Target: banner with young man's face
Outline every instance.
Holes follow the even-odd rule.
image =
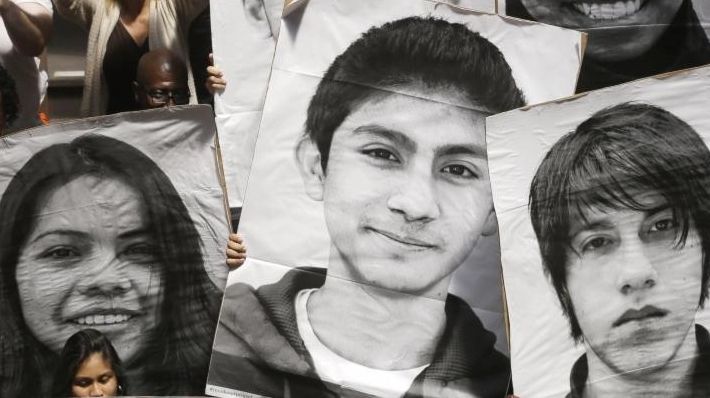
[[[408,0],[380,1],[312,0],[283,19],[239,229],[250,247],[247,262],[230,276],[214,346],[207,393],[220,396],[241,396],[244,392],[268,396],[335,396],[345,394],[385,396],[449,396],[454,393],[490,396],[507,392],[509,377],[496,222],[489,186],[485,144],[484,119],[487,115],[572,94],[581,58],[582,34],[560,28],[513,20],[430,1]],[[551,44],[542,50],[534,45],[539,41]]]
[[[505,15],[588,32],[588,43],[576,92],[584,92],[619,84],[642,78],[687,68],[702,66],[710,63],[710,3],[705,0],[640,0],[618,1],[614,0],[594,1],[538,0],[497,0],[498,12]]]
[[[228,229],[227,216],[216,147],[216,131],[209,106],[171,108],[98,117],[27,130],[2,137],[0,144],[0,341],[0,394],[4,397],[37,396],[80,396],[96,375],[89,369],[93,353],[103,353],[105,373],[97,380],[112,381],[105,395],[199,395],[203,392],[221,293],[227,277],[224,254]],[[44,374],[39,381],[34,375]],[[187,158],[191,167],[184,167]]]
[[[226,87],[215,95],[215,118],[220,134],[220,144],[222,149],[226,183],[234,223],[237,224],[243,202],[258,133],[279,30],[282,13],[296,12],[308,2],[304,0],[289,1],[279,0],[212,0],[210,6],[211,21],[213,33],[214,65],[218,67],[227,81]],[[495,0],[447,0],[441,1],[461,7],[483,12],[496,13]]]
[[[559,101],[489,117],[486,122],[490,177],[500,233],[501,255],[511,331],[511,359],[516,395],[556,397],[703,396],[710,394],[710,312],[706,303],[709,266],[707,253],[710,236],[710,117],[707,112],[710,68],[702,67],[608,88]]]

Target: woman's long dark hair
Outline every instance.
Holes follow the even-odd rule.
[[[136,356],[124,361],[134,395],[190,395],[203,394],[219,303],[219,292],[209,279],[204,269],[200,237],[182,200],[167,176],[152,160],[135,148],[121,141],[101,135],[84,135],[68,143],[52,145],[38,152],[14,175],[0,201],[0,312],[0,396],[9,398],[21,396],[46,395],[49,389],[45,374],[53,368],[58,357],[32,335],[23,318],[15,273],[20,251],[32,229],[42,193],[50,187],[63,185],[82,175],[120,179],[139,193],[146,211],[150,232],[157,243],[157,255],[162,265],[163,298],[159,316],[160,323]]]
[[[117,382],[118,390],[116,395],[125,395],[127,386],[123,367],[119,357],[110,341],[100,332],[94,329],[84,329],[71,336],[66,342],[58,358],[51,389],[53,397],[67,397],[72,396],[72,387],[76,374],[80,367],[91,355],[96,353],[101,354],[102,358],[108,363],[115,376]]]

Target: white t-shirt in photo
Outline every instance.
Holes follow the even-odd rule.
[[[424,365],[416,368],[392,371],[375,369],[361,365],[344,358],[331,350],[320,341],[312,328],[307,311],[307,303],[310,296],[315,289],[306,289],[298,292],[295,301],[295,310],[298,330],[306,348],[311,356],[317,373],[321,380],[361,392],[385,398],[399,398],[405,395],[416,378],[428,365]]]

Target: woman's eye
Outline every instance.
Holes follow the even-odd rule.
[[[472,170],[465,166],[461,165],[451,165],[445,166],[442,170],[442,172],[451,174],[456,176],[467,177],[475,177],[477,176]]]
[[[51,248],[50,250],[46,251],[43,257],[49,258],[60,259],[65,259],[69,258],[78,257],[80,254],[78,250],[72,247],[57,247],[55,248]]]
[[[375,149],[372,149],[363,151],[363,153],[371,157],[392,161],[396,161],[398,160],[394,154],[390,151],[385,149],[379,148]]]
[[[110,382],[113,377],[113,376],[108,375],[106,376],[102,376],[99,380],[99,381],[101,384],[105,384],[109,382]]]
[[[582,251],[585,252],[598,250],[605,247],[611,245],[612,241],[604,237],[596,237],[587,241],[582,247]]]
[[[151,256],[155,254],[155,249],[153,245],[145,243],[140,243],[142,244],[137,244],[131,245],[124,249],[122,255],[133,256]]]
[[[77,379],[79,380],[74,380],[74,383],[72,383],[76,386],[83,387],[88,387],[91,383],[91,381],[86,379]]]

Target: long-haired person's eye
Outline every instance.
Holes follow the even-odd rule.
[[[609,246],[614,242],[606,237],[594,237],[589,239],[583,243],[582,248],[582,252],[594,252]]]
[[[47,250],[43,253],[42,257],[46,258],[59,259],[63,259],[74,258],[80,256],[79,250],[73,247],[69,246],[56,246]]]
[[[376,148],[374,149],[368,149],[363,151],[363,153],[371,157],[391,161],[398,161],[397,157],[390,151],[386,149],[380,148]]]
[[[665,218],[654,222],[649,231],[652,232],[663,232],[667,231],[674,230],[679,226],[675,219],[671,218]]]
[[[442,168],[442,172],[450,174],[455,176],[467,178],[474,178],[478,176],[474,171],[463,165],[455,164],[453,165],[449,165]]]

